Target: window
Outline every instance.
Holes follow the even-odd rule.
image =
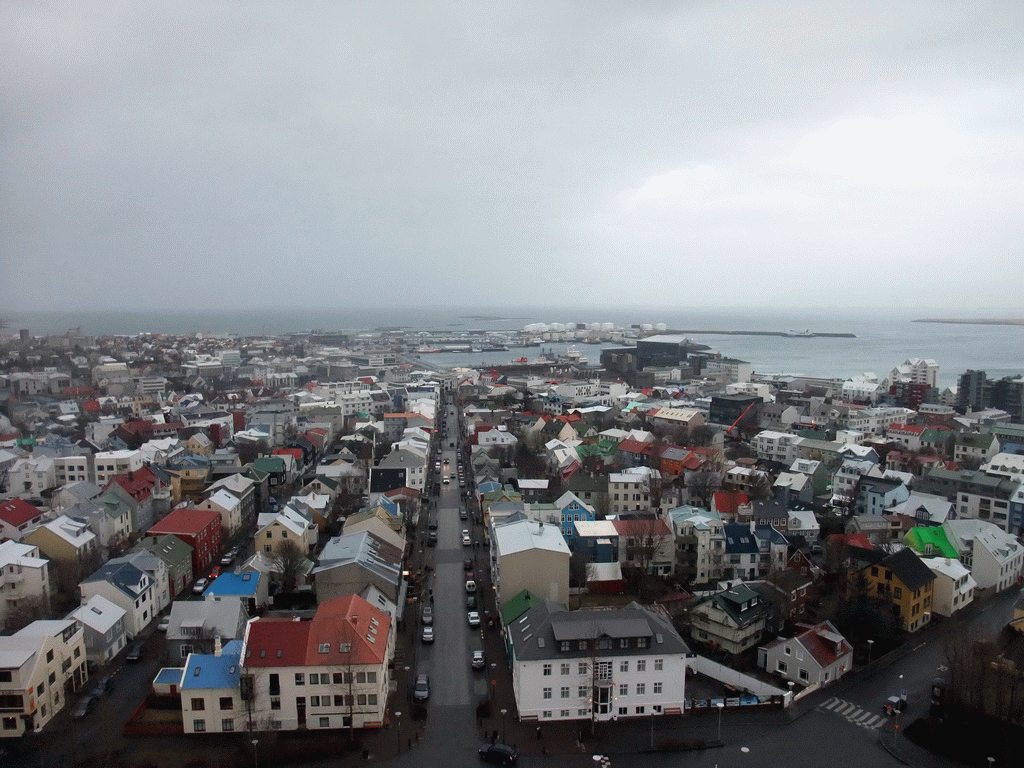
[[[193,730],[196,732],[206,732],[205,719],[195,719],[193,722]]]
[[[332,675],[333,684],[338,685],[343,684],[343,673],[337,672]]]
[[[629,661],[620,661],[620,665],[619,668],[621,673],[629,673]]]
[[[205,708],[205,698],[191,698],[191,711],[203,711]]]
[[[663,659],[654,659],[654,671],[663,671]]]
[[[356,673],[356,683],[361,684],[366,684],[366,675],[365,671],[360,671]]]
[[[619,645],[620,649],[627,649],[629,646],[629,639],[627,638],[621,638],[619,642]]]
[[[222,720],[221,725],[221,730],[224,732],[234,732],[234,719],[227,718]]]
[[[338,707],[344,706],[344,696],[337,694],[333,696],[333,706]]]
[[[219,708],[222,710],[233,710],[234,701],[233,697],[227,696],[229,697],[219,697]]]
[[[542,714],[542,718],[545,719],[550,719],[552,716],[552,711],[543,711]]]
[[[599,650],[608,650],[612,648],[612,642],[611,638],[605,637],[601,637],[596,642],[596,648]]]
[[[294,677],[294,681],[296,686],[301,686],[305,685],[305,673],[295,673]]]
[[[619,684],[619,695],[624,696],[628,695],[628,684]]]
[[[637,638],[637,648],[644,648],[648,647],[648,643],[649,639],[645,637]]]
[[[564,676],[570,674],[570,665],[568,662],[560,663],[560,674]]]
[[[801,668],[798,673],[799,679],[802,681],[806,682],[810,679],[807,670]]]
[[[628,714],[628,707],[618,707],[618,714],[624,716]]]
[[[636,686],[636,695],[645,695],[646,689],[645,683],[637,683]]]
[[[637,672],[646,672],[646,660],[637,660]]]
[[[786,663],[781,660],[777,662],[777,671],[782,673],[786,673],[788,668]]]
[[[637,706],[635,712],[639,715],[645,714],[645,707],[643,706]]]
[[[368,694],[367,699],[367,704],[370,706],[377,706],[378,702],[378,698],[377,694]]]
[[[596,662],[597,666],[597,679],[602,680],[610,680],[612,677],[612,662],[607,661]]]
[[[552,664],[547,663],[543,665],[543,676],[551,676],[552,672]]]
[[[570,694],[570,686],[563,686],[560,690],[560,696],[563,700],[569,698]]]
[[[330,728],[330,717],[319,717],[319,728]]]
[[[366,682],[374,685],[377,681],[377,675],[376,671],[368,671],[366,674]]]
[[[583,685],[578,686],[578,697],[582,699],[586,699],[589,694],[588,687]]]
[[[582,675],[587,674],[588,670],[587,662],[578,662],[578,674]]]
[[[898,587],[895,587],[893,591],[894,597],[896,599],[902,599],[902,588]]]
[[[552,687],[546,687],[542,689],[542,694],[544,699],[552,699]]]
[[[281,706],[280,697],[278,696],[272,696],[270,703],[270,710],[280,710]]]
[[[366,694],[361,693],[356,695],[356,702],[358,706],[366,706]]]
[[[559,646],[559,651],[566,652],[570,650],[570,641],[560,641]]]
[[[652,693],[655,695],[661,695],[663,691],[663,683],[661,681],[652,683],[653,687]]]
[[[560,717],[564,719],[570,717],[570,710],[566,709],[564,709],[560,711]]]
[[[46,658],[47,663],[53,662],[54,658],[54,652],[51,648],[51,650],[47,651]]]

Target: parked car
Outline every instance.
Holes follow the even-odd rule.
[[[96,704],[96,697],[91,694],[87,694],[78,701],[71,714],[73,719],[78,720],[85,718]]]
[[[220,560],[220,566],[229,566],[233,563],[234,559],[234,555],[229,552],[223,555]]]
[[[471,667],[474,669],[485,669],[486,663],[484,651],[480,650],[474,650],[471,655]]]
[[[161,618],[156,627],[157,631],[162,632],[167,632],[169,627],[170,620],[169,619],[169,615],[166,615]]]
[[[422,634],[422,642],[426,644],[433,643],[434,641],[434,633],[432,625],[427,625],[423,627]]]
[[[430,531],[428,534],[428,546],[432,547],[437,545],[438,536],[436,531]]]
[[[199,578],[193,586],[192,591],[195,594],[202,594],[205,590],[209,583],[209,580],[206,578]]]
[[[95,681],[94,685],[89,689],[89,693],[97,699],[110,692],[114,686],[114,680],[113,676],[105,676]]]
[[[429,698],[429,679],[427,674],[423,673],[417,675],[413,691],[413,698],[417,701],[427,701]]]
[[[475,594],[471,593],[467,594],[466,601],[467,610],[477,610],[478,606],[477,598]]]
[[[137,663],[141,658],[143,652],[144,646],[142,641],[137,641],[131,645],[126,656],[126,661],[130,663]]]
[[[432,606],[428,605],[424,605],[422,608],[421,620],[424,625],[431,625],[433,618]]]
[[[214,566],[208,576],[209,581],[213,581],[221,575],[221,568],[218,564],[218,566]]]
[[[466,558],[463,562],[464,571],[473,571],[473,560],[470,558]]]
[[[467,580],[465,583],[465,591],[468,593],[475,593],[477,589],[476,581],[471,580]]]
[[[479,627],[481,622],[479,613],[476,611],[469,611],[467,615],[468,617],[468,622],[470,627]]]
[[[501,743],[493,743],[479,749],[478,753],[480,758],[485,762],[501,766],[512,766],[516,764],[518,759],[518,749],[514,746]]]

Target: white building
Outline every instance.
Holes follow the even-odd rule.
[[[108,562],[81,583],[80,590],[82,601],[86,602],[95,595],[100,595],[125,610],[125,632],[133,639],[152,621],[156,614],[156,591],[152,580],[148,574],[123,558],[119,558]]]
[[[649,511],[651,499],[649,475],[641,473],[609,473],[608,478],[608,515],[613,516],[627,512],[640,511]]]
[[[933,583],[932,612],[949,618],[973,601],[974,591],[977,585],[968,568],[958,560],[950,558],[923,558],[922,560],[937,577]]]
[[[685,700],[686,660],[690,651],[667,618],[634,602],[624,608],[570,611],[551,601],[543,600],[509,623],[505,630],[510,656],[513,687],[520,721],[539,722],[558,720],[600,720],[682,714]]]
[[[0,542],[0,629],[4,626],[7,619],[29,605],[36,605],[48,608],[51,602],[54,587],[53,578],[50,571],[50,561],[42,556],[38,547],[9,540]]]
[[[946,520],[943,525],[948,539],[959,553],[961,562],[970,569],[978,589],[992,589],[999,592],[1014,585],[1021,576],[1024,565],[1024,547],[1012,536],[991,523],[975,519]]]
[[[91,597],[83,604],[68,614],[67,618],[75,620],[83,629],[88,660],[102,666],[112,660],[124,647],[127,641],[125,626],[126,611],[101,595],[97,594]]]
[[[37,620],[12,636],[0,638],[0,699],[4,704],[0,712],[0,738],[19,737],[29,732],[39,732],[68,702],[68,696],[80,690],[88,678],[83,630],[73,620]]]
[[[103,488],[115,474],[124,474],[141,469],[144,465],[144,455],[141,450],[116,450],[96,453],[94,457],[96,484]]]
[[[760,458],[789,465],[795,460],[797,455],[796,447],[797,435],[767,430],[762,430],[751,441],[754,452]]]

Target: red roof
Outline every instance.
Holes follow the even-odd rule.
[[[652,453],[651,444],[629,438],[627,438],[618,443],[617,450],[631,453],[649,455]]]
[[[244,665],[251,667],[269,667],[302,666],[306,665],[306,659],[309,635],[312,622],[307,620],[296,620],[289,618],[271,618],[259,618],[249,624],[245,640]]]
[[[663,520],[659,518],[652,519],[618,520],[611,520],[619,536],[648,537],[658,537],[671,536],[671,531]]]
[[[150,528],[147,534],[152,535],[168,533],[177,534],[196,535],[214,522],[219,526],[221,518],[219,513],[215,511],[190,508],[182,508],[174,510]]]
[[[925,431],[926,427],[901,424],[896,424],[889,427],[889,431],[915,435],[920,436]]]
[[[157,478],[147,465],[141,469],[133,472],[113,475],[103,490],[107,490],[112,483],[117,483],[137,501],[142,502],[150,497],[157,482]]]
[[[15,498],[0,503],[0,518],[13,527],[17,527],[43,514],[45,512],[21,499]]]
[[[825,621],[818,625],[810,628],[797,636],[797,640],[807,649],[821,667],[827,667],[833,664],[841,657],[851,652],[851,646],[838,632],[831,622]],[[831,642],[825,635],[831,635],[837,639]]]
[[[276,456],[283,455],[291,455],[297,462],[301,462],[303,458],[302,450],[299,448],[275,448],[272,454]]]
[[[319,606],[311,623],[306,651],[306,665],[317,666],[344,664],[383,664],[388,659],[388,642],[390,631],[390,617],[359,596],[349,594],[327,601]],[[350,644],[350,650],[342,650],[342,644]]]
[[[724,491],[719,491],[714,493],[714,509],[720,513],[731,514],[736,514],[740,506],[746,505],[749,500],[746,494],[740,492]]]

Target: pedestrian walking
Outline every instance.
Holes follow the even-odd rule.
[[[537,738],[539,741],[542,737],[542,730],[540,725],[538,725],[536,731]]]

